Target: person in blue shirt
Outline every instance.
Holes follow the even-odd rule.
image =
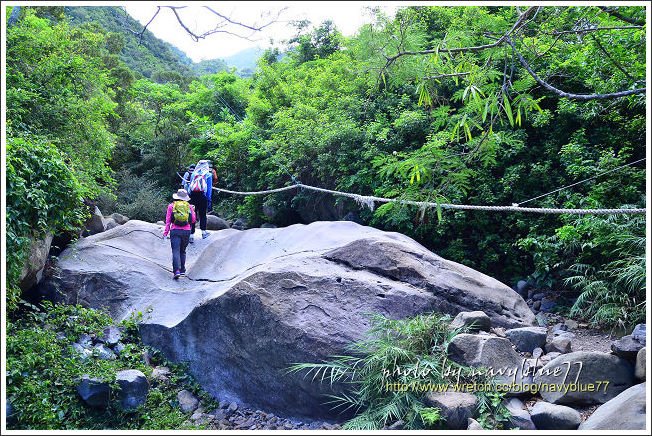
[[[209,234],[206,229],[207,223],[207,211],[212,209],[212,194],[213,180],[216,176],[215,171],[211,168],[208,160],[200,160],[196,165],[191,175],[188,190],[190,197],[190,204],[194,205],[200,225],[203,239],[207,238]],[[193,244],[194,238],[195,226],[193,223],[189,242]]]

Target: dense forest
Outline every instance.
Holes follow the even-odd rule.
[[[646,28],[644,7],[551,6],[539,7],[402,7],[394,18],[377,12],[374,24],[362,26],[354,37],[344,37],[330,21],[304,28],[280,50],[266,50],[251,77],[241,77],[219,60],[193,64],[184,54],[157,39],[131,18],[115,7],[22,7],[18,15],[7,8],[6,39],[6,179],[7,309],[16,311],[21,302],[20,275],[33,241],[50,234],[76,239],[95,204],[106,214],[117,212],[152,223],[162,219],[171,193],[179,187],[179,173],[201,158],[214,161],[220,188],[254,192],[298,183],[364,195],[453,204],[566,208],[646,208]],[[214,195],[214,213],[231,220],[240,219],[252,227],[344,219],[410,236],[440,256],[471,267],[514,287],[519,279],[568,299],[559,309],[599,327],[630,327],[645,320],[645,219],[643,215],[580,215],[448,210],[387,203],[368,207],[346,198],[304,190],[291,190],[263,196]]]

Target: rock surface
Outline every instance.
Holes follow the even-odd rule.
[[[83,375],[77,387],[77,392],[86,404],[92,407],[103,408],[108,406],[110,398],[110,388],[109,384],[98,379],[92,378],[87,375]]]
[[[577,429],[581,421],[580,413],[571,407],[540,401],[536,403],[530,413],[533,422],[538,430],[573,430]]]
[[[468,420],[474,416],[477,406],[477,398],[473,393],[459,392],[431,392],[426,393],[425,400],[426,405],[440,409],[441,416],[445,419],[445,424],[447,429],[456,430],[466,429],[468,426]]]
[[[118,396],[120,403],[121,409],[128,411],[135,409],[142,405],[146,402],[149,389],[149,384],[146,377],[141,371],[132,369],[120,371],[116,374],[116,379],[119,387]]]
[[[638,338],[635,339],[633,335],[627,335],[613,342],[611,346],[612,353],[619,356],[631,361],[635,361],[637,357],[638,353],[644,346],[644,341],[643,343],[638,340]]]
[[[638,352],[635,367],[635,376],[637,379],[645,381],[646,377],[646,347],[644,347]]]
[[[58,265],[60,278],[53,277],[45,289],[60,289],[65,300],[96,308],[105,307],[115,320],[122,320],[136,310],[146,314],[140,331],[145,343],[161,350],[171,361],[187,361],[191,372],[206,391],[216,397],[292,416],[322,417],[333,415],[321,394],[332,392],[329,386],[313,382],[302,373],[288,374],[286,369],[295,362],[317,362],[344,351],[348,344],[361,338],[370,323],[367,313],[379,313],[392,318],[403,318],[430,311],[456,314],[462,311],[484,310],[494,325],[510,328],[533,325],[534,317],[522,298],[507,286],[472,269],[439,257],[404,235],[382,231],[347,221],[314,223],[275,229],[223,230],[189,245],[187,253],[187,277],[176,281],[171,279],[170,242],[161,240],[158,225],[131,220],[122,226],[81,240],[61,255]]]
[[[177,397],[179,404],[180,409],[185,413],[193,412],[198,408],[199,404],[199,400],[189,391],[185,389],[177,393]]]
[[[632,385],[634,381],[634,369],[631,363],[620,357],[605,353],[580,351],[561,355],[544,366],[534,377],[534,383],[540,383],[547,389],[541,389],[540,394],[545,401],[557,404],[599,404],[607,402]]]
[[[221,230],[230,228],[230,227],[227,221],[217,216],[213,215],[207,215],[207,230]]]
[[[41,281],[43,274],[43,269],[46,263],[53,237],[50,233],[42,239],[32,241],[29,249],[29,253],[21,272],[20,279],[20,288],[25,291],[36,285]]]
[[[524,359],[513,349],[509,339],[483,334],[459,334],[453,338],[448,347],[448,357],[453,361],[466,366],[481,367],[486,369],[489,375],[494,375],[498,383],[509,385],[513,384],[519,385],[509,389],[510,393],[526,394],[524,383],[528,384],[532,382],[531,375],[524,371]]]
[[[86,231],[85,231],[84,235],[92,235],[100,233],[105,231],[105,220],[99,208],[96,205],[93,212],[88,220],[85,224]]]
[[[505,332],[506,337],[515,345],[518,351],[527,352],[532,352],[536,348],[543,348],[545,345],[547,334],[547,329],[542,327],[525,327],[521,328],[511,329]]]
[[[608,402],[599,407],[590,417],[579,426],[579,430],[645,430],[646,426],[646,383],[642,383],[634,386],[626,390]]]
[[[459,312],[450,324],[450,329],[467,328],[469,332],[475,332],[482,331],[489,332],[491,329],[491,320],[485,312],[481,311],[475,311],[471,312]]]
[[[505,402],[505,405],[511,414],[510,421],[512,428],[517,428],[521,430],[537,430],[532,420],[529,412],[525,408],[523,402],[515,398],[511,398]]]

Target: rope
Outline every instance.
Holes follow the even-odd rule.
[[[643,158],[636,161],[632,162],[626,164],[611,170],[602,173],[591,177],[557,189],[541,195],[535,197],[516,204],[520,205],[534,200],[548,195],[568,188],[585,182],[610,173],[645,160],[647,158]]]
[[[299,183],[294,185],[270,190],[249,192],[233,191],[214,187],[213,189],[218,191],[236,195],[264,195],[299,188],[351,198],[361,205],[369,207],[372,211],[376,203],[394,203],[417,206],[424,208],[429,207],[437,207],[442,209],[461,210],[474,210],[500,212],[521,212],[551,214],[605,215],[624,214],[645,214],[646,209],[631,208],[627,209],[572,209],[550,208],[533,208],[521,207],[517,205],[511,206],[487,206],[465,205],[397,199],[362,195],[316,187]]]
[[[227,190],[227,189],[213,187],[213,190],[226,193],[237,195],[263,195],[281,192],[297,188],[300,185],[291,185],[285,187],[273,189],[262,191],[252,191],[244,192]]]

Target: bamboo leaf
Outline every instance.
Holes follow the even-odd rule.
[[[505,110],[505,112],[512,127],[514,126],[514,120],[510,103],[506,94],[503,94],[503,106]]]

